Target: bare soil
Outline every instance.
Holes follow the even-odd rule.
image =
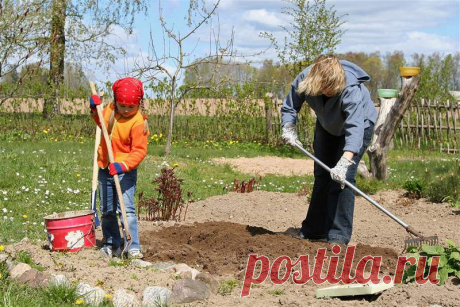
[[[296,159],[268,156],[266,157],[262,157],[248,158],[244,157],[236,158],[216,158],[212,160],[214,163],[221,164],[228,164],[232,166],[232,168],[240,172],[257,176],[264,176],[268,174],[273,174],[281,176],[292,176],[311,175],[313,174],[314,164],[313,160],[309,159]]]
[[[326,255],[331,255],[331,246],[327,244],[302,240],[290,236],[300,225],[308,208],[307,197],[294,194],[256,191],[248,194],[229,193],[221,196],[215,196],[191,205],[186,222],[140,222],[141,240],[148,261],[166,260],[185,263],[201,271],[211,272],[221,283],[232,279],[238,281],[238,286],[228,295],[214,295],[206,302],[199,302],[194,306],[275,306],[279,305],[296,306],[312,305],[317,306],[427,306],[434,304],[445,306],[457,306],[460,301],[459,280],[451,277],[444,286],[422,285],[399,285],[378,295],[345,299],[315,299],[315,290],[329,285],[316,285],[310,281],[302,286],[287,282],[282,285],[273,285],[268,278],[262,285],[252,288],[250,297],[240,298],[241,288],[248,255],[252,253],[268,256],[271,262],[279,256],[286,255],[295,259],[302,254],[315,255],[318,248],[324,247],[328,249]],[[84,281],[94,286],[98,285],[110,294],[120,288],[132,290],[141,298],[143,289],[155,285],[171,288],[176,279],[170,273],[130,266],[115,266],[100,257],[97,249],[87,249],[77,253],[52,253],[28,242],[23,242],[7,247],[7,251],[13,253],[24,249],[31,253],[34,261],[44,267],[46,272],[64,274],[74,281]],[[406,235],[405,230],[362,198],[356,197],[354,231],[351,244],[357,246],[355,261],[365,255],[382,256],[381,277],[394,272],[396,257],[402,252]],[[373,197],[407,223],[427,235],[437,234],[441,239],[448,238],[460,243],[458,228],[460,211],[445,204],[434,204],[423,200],[407,200],[401,191],[383,191]],[[98,240],[102,237],[98,230]],[[310,260],[311,270],[314,263]]]

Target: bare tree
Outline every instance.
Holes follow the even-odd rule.
[[[137,62],[133,73],[143,76],[148,80],[156,82],[165,90],[165,95],[168,102],[170,115],[165,152],[166,156],[170,155],[173,132],[175,112],[177,106],[190,90],[209,88],[220,65],[228,65],[232,60],[241,59],[252,55],[241,56],[233,47],[233,30],[231,31],[230,38],[221,44],[219,21],[215,24],[214,19],[220,0],[208,7],[204,1],[190,0],[185,33],[175,29],[173,25],[168,24],[164,17],[161,2],[159,2],[159,19],[163,33],[163,50],[158,50],[154,36],[151,31],[150,39],[149,56]],[[199,59],[193,56],[198,43],[190,50],[186,50],[185,44],[198,36],[198,30],[209,25],[209,49]],[[197,74],[194,83],[188,83],[180,86],[181,79],[187,70],[190,71],[203,65],[207,64],[208,72],[205,79],[199,75],[200,70],[196,70]],[[172,70],[167,68],[173,66]],[[241,64],[247,64],[240,61]]]

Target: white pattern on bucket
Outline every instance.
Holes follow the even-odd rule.
[[[83,246],[84,244],[84,233],[81,231],[72,231],[68,233],[65,238],[67,242],[67,248],[71,249],[84,247]]]
[[[54,235],[50,233],[48,233],[48,237],[49,245],[50,250],[53,250],[53,247]]]

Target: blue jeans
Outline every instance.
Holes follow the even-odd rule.
[[[102,222],[102,228],[105,245],[110,245],[114,250],[121,246],[121,238],[117,218],[118,214],[123,225],[123,220],[121,216],[121,211],[116,190],[115,182],[113,176],[109,174],[108,169],[99,169],[99,177],[98,177],[100,201],[100,207]],[[137,169],[132,170],[132,171],[118,175],[122,192],[127,218],[132,239],[132,243],[129,249],[140,249],[137,217],[134,205],[134,197],[136,189],[137,175]],[[124,234],[125,243],[126,242],[126,238]]]
[[[314,172],[315,180],[310,205],[305,220],[303,221],[301,230],[306,238],[315,239],[325,239],[346,244],[350,241],[352,231],[355,194],[350,188],[346,187],[342,190],[339,183],[332,180],[330,174],[315,162],[314,167]],[[321,161],[332,169],[340,159],[343,154],[343,150],[345,145],[345,136],[336,136],[328,133],[317,120],[316,125],[315,136],[313,145],[315,156]],[[363,143],[359,153],[354,155],[353,160],[356,164],[350,166],[346,175],[346,180],[355,185],[358,165],[368,146],[371,140],[373,133],[374,124],[370,121],[370,126],[364,130]]]

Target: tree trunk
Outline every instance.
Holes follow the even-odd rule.
[[[50,118],[59,113],[60,87],[64,80],[64,70],[65,48],[65,29],[67,0],[53,0],[52,5],[52,19],[51,26],[50,49],[50,58],[49,87],[49,92],[46,94],[43,109],[43,118]]]
[[[391,144],[394,134],[411,102],[411,101],[417,90],[420,81],[419,77],[402,78],[402,88],[398,99],[382,99],[382,106],[379,113],[379,117],[375,126],[375,129],[372,144],[369,148],[368,153],[370,164],[371,172],[374,177],[380,180],[387,181],[388,179],[387,166],[387,153]]]
[[[165,156],[167,157],[170,155],[171,151],[172,138],[173,132],[173,128],[175,112],[175,107],[174,98],[172,98],[170,102],[170,114],[167,139],[165,150]]]

